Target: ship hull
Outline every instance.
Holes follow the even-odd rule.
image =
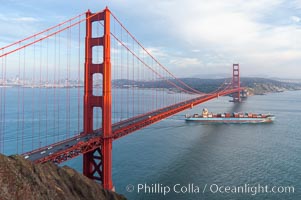
[[[269,123],[273,122],[275,118],[274,117],[258,118],[212,118],[194,117],[190,117],[185,119],[187,121],[197,122],[212,123]]]

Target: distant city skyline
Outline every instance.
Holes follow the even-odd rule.
[[[271,78],[278,78],[301,79],[301,1],[295,0],[252,0],[248,1],[238,0],[220,1],[216,0],[208,1],[202,0],[198,1],[188,0],[184,2],[177,0],[172,1],[162,0],[146,1],[140,0],[124,1],[120,0],[112,1],[60,1],[56,0],[45,1],[30,0],[26,1],[8,0],[1,3],[0,11],[0,30],[1,34],[0,47],[4,46],[84,12],[89,9],[93,12],[101,10],[108,6],[111,10],[124,24],[133,35],[169,70],[178,77],[196,77],[206,74],[210,75],[219,74],[231,74],[232,63],[239,63],[241,67],[241,75]]]

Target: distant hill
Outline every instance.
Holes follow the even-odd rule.
[[[252,94],[259,95],[268,93],[273,92],[282,92],[288,90],[301,90],[301,83],[287,82],[279,81],[270,79],[253,77],[255,78],[245,77],[247,78],[242,77],[241,80],[241,86],[249,88],[249,93]],[[182,85],[177,81],[173,79],[170,79],[168,84],[166,80],[146,81],[136,81],[124,79],[120,79],[118,80],[113,80],[113,87],[124,88],[132,87],[145,88],[163,88],[172,90],[176,90],[175,87],[171,83],[175,84],[189,90],[189,89]],[[218,79],[211,79],[189,78],[182,78],[179,80],[197,90],[207,93],[214,91],[223,84],[229,84],[231,81],[231,79],[222,78]]]
[[[273,92],[281,92],[289,90],[301,90],[301,85],[300,83],[288,82],[279,81],[270,79],[262,78],[242,78],[241,80],[241,84],[243,87],[247,87],[251,93],[251,94],[260,95]]]

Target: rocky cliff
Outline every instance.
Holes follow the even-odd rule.
[[[261,95],[269,93],[282,92],[290,90],[301,90],[301,85],[300,83],[296,83],[282,82],[274,80],[262,78],[242,78],[241,81],[241,86],[249,88],[248,89],[248,91],[250,95]]]
[[[7,157],[1,154],[0,155],[0,200],[68,200],[122,200],[126,199],[125,197],[116,193],[109,191],[103,189],[100,185],[80,174],[73,169],[65,166],[63,167],[59,167],[51,163],[41,164],[34,164],[26,160],[19,156],[13,156]]]

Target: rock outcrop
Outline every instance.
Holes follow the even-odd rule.
[[[34,164],[20,156],[13,156],[7,157],[1,154],[0,155],[0,200],[75,200],[122,200],[126,199],[125,197],[116,193],[103,189],[102,186],[80,174],[73,169],[67,166],[59,167],[52,163],[40,164]]]

